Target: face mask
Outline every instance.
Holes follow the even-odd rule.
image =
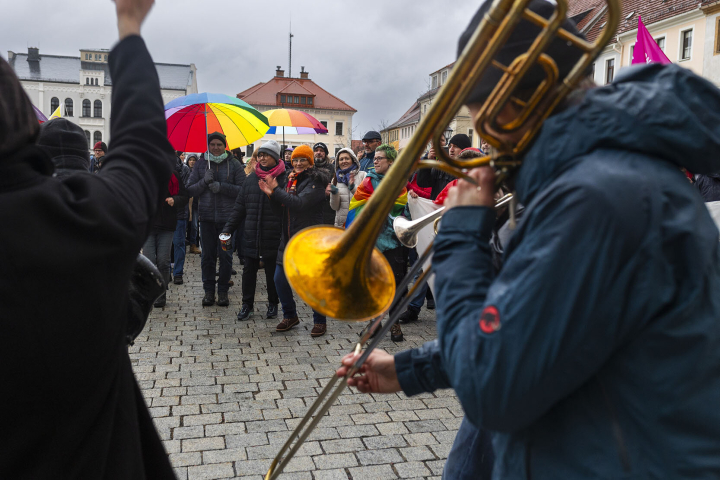
[[[227,151],[222,154],[223,155],[217,156],[213,155],[212,153],[208,152],[208,160],[215,163],[220,163],[224,161],[228,157],[228,153]]]

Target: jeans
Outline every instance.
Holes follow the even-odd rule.
[[[157,266],[158,270],[162,273],[167,284],[170,278],[170,255],[174,231],[153,229],[143,246],[143,255],[148,258],[151,262]]]
[[[256,258],[245,257],[245,263],[242,275],[242,303],[252,307],[254,304],[254,298],[256,289],[257,275],[260,260]],[[274,277],[276,265],[276,257],[263,257],[265,275],[267,286],[268,300],[270,304],[276,305],[280,302],[275,285]]]
[[[472,424],[464,417],[445,464],[442,479],[447,480],[491,480],[494,461],[495,459],[489,432],[478,428]]]
[[[216,264],[219,256],[219,276],[217,280],[217,289],[218,293],[227,293],[229,289],[229,283],[231,275],[232,265],[232,251],[223,251],[218,237],[221,234],[224,227],[224,223],[205,222],[200,222],[200,229],[203,245],[201,257],[201,266],[203,286],[205,292],[215,293],[216,275]]]
[[[407,274],[408,248],[401,246],[396,248],[382,252],[383,254],[390,264],[395,280],[396,286],[399,286]],[[406,295],[408,292],[407,287],[404,292],[396,292],[396,296],[401,295]],[[392,308],[389,313],[391,316],[395,312],[396,308]]]
[[[282,306],[283,314],[283,318],[293,318],[297,316],[296,304],[294,300],[292,289],[288,282],[282,265],[276,265],[274,277],[274,281]],[[326,317],[318,313],[313,310],[313,318],[315,324],[326,324]]]
[[[198,225],[197,214],[194,214],[192,220],[187,223],[189,223],[188,228],[188,242],[193,245],[198,246]]]
[[[183,276],[183,271],[186,253],[185,244],[185,233],[187,226],[187,220],[177,220],[177,226],[173,236],[174,252],[174,263],[173,276]]]

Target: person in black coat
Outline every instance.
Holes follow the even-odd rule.
[[[266,318],[273,318],[277,317],[279,300],[274,280],[274,275],[282,228],[281,217],[272,209],[270,199],[260,188],[258,181],[272,176],[280,184],[286,184],[287,178],[284,162],[280,161],[280,147],[277,142],[270,140],[257,150],[257,161],[254,171],[248,175],[236,200],[234,209],[222,232],[229,234],[235,231],[244,222],[244,232],[242,238],[242,247],[245,261],[242,277],[242,306],[237,316],[238,320],[246,320],[253,310],[257,276],[261,260],[264,265],[268,295],[268,306]]]
[[[143,247],[143,254],[154,264],[163,275],[167,287],[171,277],[171,250],[176,230],[178,211],[184,210],[189,200],[187,192],[180,173],[173,171],[167,186],[163,190],[162,198],[159,204],[155,218],[153,228]],[[166,303],[166,296],[164,292],[155,302],[154,306],[158,308],[164,307]]]
[[[88,173],[90,162],[87,139],[82,128],[64,118],[56,118],[42,124],[37,144],[44,149],[50,157],[55,169],[53,176],[60,178],[64,178],[70,175],[77,174],[81,172]]]
[[[434,201],[450,182],[456,179],[456,177],[436,168],[430,169],[420,169],[417,173],[417,185],[423,188],[432,188],[430,199]],[[448,154],[451,158],[456,159],[464,149],[471,147],[471,142],[469,137],[464,134],[456,134],[450,140]],[[434,149],[431,148],[427,158],[435,159]]]
[[[331,179],[335,178],[335,168],[334,163],[329,161],[328,156],[329,151],[327,147],[324,143],[320,142],[313,145],[314,163],[314,169],[323,169],[327,171],[327,176]],[[330,182],[327,183],[325,191],[326,200],[323,204],[323,224],[330,225],[334,225],[335,221],[336,212],[330,205],[330,192],[331,194]]]
[[[197,200],[197,212],[199,219],[202,242],[201,263],[203,287],[205,292],[202,302],[203,307],[215,304],[216,264],[219,256],[219,275],[217,282],[218,306],[229,306],[228,292],[232,269],[232,251],[219,248],[219,237],[231,213],[245,178],[244,168],[240,161],[227,150],[227,144],[225,136],[217,131],[207,136],[209,151],[202,154],[192,171],[188,184],[188,193]]]
[[[325,199],[325,187],[331,180],[326,170],[313,168],[314,162],[313,152],[309,146],[301,145],[294,150],[292,155],[293,171],[289,173],[286,186],[281,186],[276,179],[269,177],[259,181],[259,188],[270,197],[272,207],[282,218],[282,233],[276,261],[277,265],[274,276],[275,284],[283,309],[283,320],[276,326],[276,331],[286,331],[299,324],[296,307],[291,288],[287,280],[283,267],[283,256],[285,247],[290,238],[302,229],[323,223],[323,203]],[[325,335],[326,330],[326,317],[313,310],[314,326],[310,334],[314,337]]]
[[[40,129],[30,101],[9,64],[0,58],[0,159],[5,173],[0,178],[0,197],[5,205],[22,206],[0,210],[0,223],[7,229],[0,239],[0,247],[9,254],[0,262],[0,316],[5,322],[0,368],[4,394],[0,398],[0,409],[6,413],[0,433],[0,478],[24,479],[51,478],[104,479],[175,479],[174,473],[133,374],[126,344],[130,280],[138,253],[150,230],[161,188],[167,185],[175,155],[167,140],[164,111],[157,71],[140,35],[140,25],[152,5],[152,0],[116,0],[120,41],[109,54],[109,71],[113,81],[112,104],[112,146],[98,175],[77,174],[62,178],[52,177],[52,163],[43,149],[35,144]],[[28,382],[42,386],[42,395]]]

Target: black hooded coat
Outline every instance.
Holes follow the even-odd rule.
[[[113,81],[112,104],[112,148],[105,158],[102,171],[96,175],[72,175],[61,179],[51,176],[49,157],[16,127],[0,130],[0,160],[4,172],[0,179],[0,202],[13,207],[0,210],[0,223],[5,228],[0,247],[9,254],[0,263],[0,317],[4,322],[0,367],[4,395],[0,395],[0,410],[6,413],[0,433],[0,479],[175,479],[174,473],[133,374],[126,344],[129,303],[128,286],[137,256],[149,232],[161,191],[167,184],[175,156],[167,140],[164,108],[156,69],[141,37],[131,35],[117,44],[110,54],[109,67]],[[18,81],[7,64],[0,58],[0,117],[22,112],[16,107],[5,108],[2,100]],[[8,127],[6,119],[0,118],[0,126]],[[29,105],[29,98],[17,96]]]

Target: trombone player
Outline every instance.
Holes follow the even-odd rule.
[[[462,180],[448,195],[446,212],[435,242],[433,261],[436,273],[438,346],[432,359],[409,355],[410,361],[374,350],[360,371],[363,375],[347,381],[365,393],[449,386],[455,389],[470,424],[490,432],[495,456],[492,479],[715,478],[720,476],[720,253],[717,230],[699,196],[680,171],[681,166],[695,173],[720,172],[720,91],[708,81],[676,65],[644,65],[623,70],[612,84],[597,89],[589,79],[583,82],[552,112],[528,149],[517,158],[523,162],[512,180],[519,201],[526,206],[524,216],[505,249],[503,269],[494,276],[489,241],[494,219],[495,172],[486,166],[469,172],[478,185]],[[523,19],[494,59],[506,66],[528,49],[540,29]],[[544,51],[556,61],[562,82],[582,53],[556,37]],[[466,102],[474,119],[501,76],[491,68],[477,83]],[[537,67],[521,80],[515,97],[534,91],[545,77]],[[458,42],[460,53],[491,4],[483,4]],[[501,144],[516,144],[525,131],[505,133],[490,129],[485,133]],[[544,0],[532,0],[530,10],[548,19],[555,6]],[[508,102],[495,123],[506,124],[518,115],[516,106]],[[337,374],[344,374],[355,356],[349,355]],[[577,33],[568,20],[562,28]]]

